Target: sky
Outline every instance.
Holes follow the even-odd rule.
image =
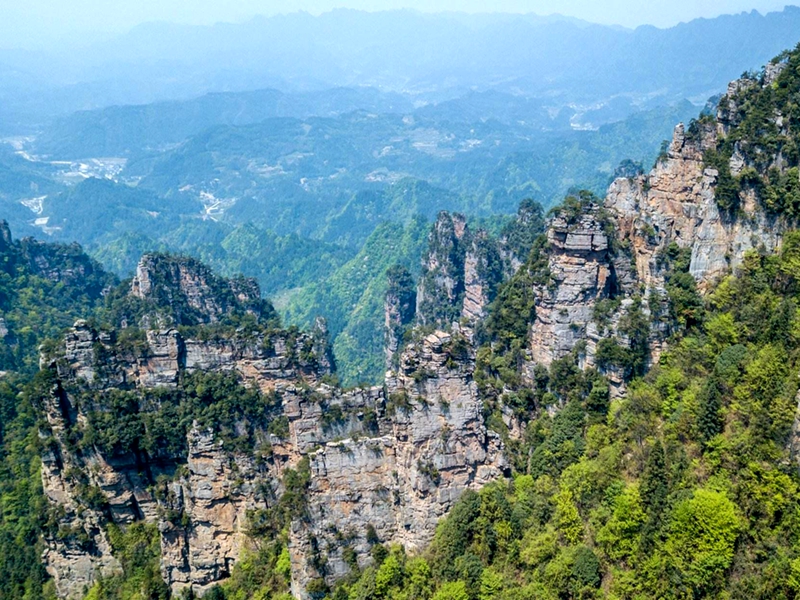
[[[762,13],[782,9],[785,4],[800,4],[791,0],[672,0],[668,2],[648,0],[0,0],[0,38],[3,46],[32,48],[48,46],[66,41],[90,41],[121,33],[140,23],[159,20],[202,25],[220,22],[239,22],[257,15],[271,15],[302,10],[317,14],[341,7],[373,11],[406,8],[429,12],[450,11],[477,12],[530,12],[543,15],[558,13],[597,23],[634,27],[645,24],[667,27],[699,17],[710,17],[755,9]]]

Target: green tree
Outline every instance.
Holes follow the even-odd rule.
[[[409,560],[406,565],[406,576],[405,591],[407,592],[409,600],[416,599],[426,599],[430,597],[433,592],[433,582],[431,569],[426,559],[422,557],[414,557]]]
[[[666,506],[669,489],[665,459],[665,452],[660,440],[656,440],[650,451],[641,479],[640,490],[641,501],[647,517],[642,539],[643,550],[648,551],[661,524],[661,518]]]
[[[478,596],[478,600],[493,600],[500,597],[504,587],[504,581],[502,576],[493,569],[488,568],[483,571],[481,576],[480,589]]]
[[[628,560],[635,556],[640,544],[640,534],[646,519],[646,517],[637,485],[629,485],[615,498],[612,516],[604,526],[597,533],[596,541],[612,560]]]
[[[720,384],[716,378],[710,378],[701,396],[700,410],[698,416],[698,429],[703,440],[707,442],[722,431],[723,425],[722,415],[720,414],[722,393],[720,389]]]
[[[563,491],[555,497],[556,507],[556,511],[555,515],[557,528],[568,544],[576,544],[582,539],[584,531],[584,525],[574,501],[572,494],[567,491]]]
[[[680,574],[684,582],[691,586],[696,594],[709,594],[721,588],[724,584],[724,573],[731,565],[734,554],[734,546],[740,530],[741,524],[734,505],[724,493],[708,489],[697,489],[692,497],[676,505],[670,522],[669,533],[664,546],[664,550],[671,564]]]
[[[387,597],[390,589],[398,586],[402,583],[403,575],[403,566],[404,556],[401,548],[394,547],[386,558],[380,565],[377,570],[375,576],[375,591],[376,597],[381,598]]]
[[[464,581],[444,582],[433,596],[432,600],[470,600]]]

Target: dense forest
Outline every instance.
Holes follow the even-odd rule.
[[[506,438],[514,468],[513,478],[464,495],[438,529],[432,546],[420,554],[409,554],[372,536],[374,565],[359,571],[330,591],[322,585],[314,596],[339,599],[426,598],[445,600],[508,598],[793,598],[800,589],[800,505],[797,501],[798,475],[792,426],[796,408],[800,285],[800,235],[790,234],[778,254],[751,252],[738,270],[702,299],[691,285],[673,289],[669,303],[675,327],[669,350],[647,374],[631,378],[626,396],[611,399],[605,378],[596,371],[580,371],[572,354],[537,373],[538,388],[500,395],[496,401],[510,403],[528,422],[523,439]],[[210,593],[210,598],[283,598],[288,591],[287,541],[277,525],[253,523],[257,543],[251,554],[238,563],[230,580]],[[165,597],[157,577],[158,549],[153,544],[154,531],[141,526],[115,536],[126,570],[125,579],[99,583],[88,598]],[[489,399],[495,377],[504,377],[496,362],[480,380]],[[498,339],[518,339],[511,324],[497,323],[490,333]],[[511,281],[500,292],[496,306],[517,302]],[[290,487],[302,495],[304,474],[290,472]],[[553,415],[541,408],[554,405],[563,407]],[[489,419],[503,433],[502,419]],[[687,268],[678,261],[676,276]]]
[[[476,198],[411,178],[366,191],[347,188],[308,231],[276,231],[258,223],[191,219],[194,206],[178,191],[208,167],[237,174],[219,185],[250,186],[238,178],[242,148],[260,144],[265,125],[218,126],[157,159],[137,188],[96,178],[56,192],[48,216],[90,239],[91,256],[79,246],[14,239],[6,222],[0,223],[0,585],[0,599],[55,600],[57,592],[40,559],[47,543],[58,539],[91,554],[89,536],[59,524],[65,510],[44,496],[41,458],[60,451],[43,409],[44,399],[63,392],[55,359],[65,332],[80,318],[106,333],[116,349],[149,352],[146,330],[152,323],[204,340],[243,339],[273,353],[269,336],[279,331],[291,361],[318,365],[311,335],[302,346],[296,322],[310,329],[325,313],[339,370],[313,382],[343,395],[351,384],[376,381],[386,366],[382,315],[388,289],[411,315],[415,293],[428,289],[415,314],[396,329],[407,348],[440,327],[447,330],[446,364],[455,373],[468,362],[467,379],[479,398],[477,416],[502,443],[508,471],[480,489],[467,489],[437,526],[431,544],[415,551],[382,539],[372,525],[357,534],[368,541],[370,561],[361,562],[344,534],[337,541],[350,573],[336,582],[315,576],[305,590],[313,600],[791,599],[800,597],[800,431],[797,420],[800,385],[800,150],[800,47],[777,58],[782,73],[767,85],[764,71],[740,79],[735,108],[723,101],[716,120],[707,113],[690,123],[685,137],[692,143],[713,130],[716,142],[696,161],[716,177],[711,202],[720,220],[751,219],[748,210],[785,229],[775,252],[755,243],[724,276],[700,288],[691,269],[692,245],[666,244],[655,258],[664,275],[663,294],[640,284],[624,302],[617,291],[593,305],[593,321],[603,330],[588,368],[584,341],[546,366],[530,360],[531,327],[541,306],[539,292],[558,288],[550,269],[555,237],[546,231],[546,221],[591,222],[612,258],[636,264],[596,190],[573,190],[547,213],[533,200],[523,200],[516,219],[508,215],[511,199],[533,190],[529,173],[570,163],[599,189],[610,173],[590,167],[599,157],[621,156],[637,132],[658,130],[658,118],[635,127],[619,123],[556,146],[549,164],[516,153],[502,159],[497,187],[484,172],[478,207],[468,219],[443,213],[448,237],[431,227],[432,203],[439,198],[452,210]],[[81,380],[72,391],[85,402],[86,422],[72,423],[63,437],[75,453],[112,458],[149,456],[175,462],[175,478],[185,471],[189,432],[202,429],[221,447],[267,463],[274,447],[256,438],[256,422],[278,443],[288,439],[289,419],[279,411],[281,390],[247,387],[240,372],[177,373],[174,385],[140,389],[127,382],[95,389]],[[287,600],[292,598],[292,525],[309,518],[307,497],[313,476],[308,455],[281,471],[280,492],[265,508],[247,510],[247,543],[237,561],[201,597],[213,600]],[[143,518],[122,526],[109,517],[102,526],[121,569],[86,586],[84,600],[168,600],[174,597],[162,576],[161,530]],[[197,256],[153,255],[178,280],[204,284],[223,317],[213,319],[172,288],[176,280],[152,279],[149,299],[132,295],[130,282],[110,272],[131,272],[136,255],[154,246]],[[475,279],[484,278],[486,316],[473,324],[463,314],[466,254],[475,249]],[[110,514],[107,499],[84,473],[69,472],[85,508]],[[326,424],[343,420],[342,410],[302,381],[297,392],[318,407]],[[254,273],[277,295],[274,307],[245,280],[218,277],[211,270]],[[339,127],[367,128],[356,115],[313,122],[321,138]],[[647,189],[640,163],[626,161],[616,174]],[[411,410],[408,395],[386,395],[386,412]],[[299,121],[283,120],[281,145],[304,129]],[[109,222],[91,208],[101,203],[123,216]],[[153,487],[154,498],[165,500],[168,481],[161,477]],[[435,488],[439,474],[432,465],[418,465]],[[176,510],[158,518],[179,525],[186,513]],[[358,414],[367,427],[377,418],[371,406]],[[385,117],[380,127],[402,128],[402,118]],[[420,388],[432,374],[416,370],[411,377]],[[89,351],[96,358],[109,349],[95,339]],[[7,157],[9,181],[18,175],[16,159]],[[315,553],[317,573],[326,573],[322,552]],[[664,337],[654,356],[653,331]],[[449,257],[462,271],[447,272]],[[43,186],[53,179],[37,170]],[[656,167],[668,160],[666,146]]]

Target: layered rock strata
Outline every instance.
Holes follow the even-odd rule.
[[[559,214],[551,220],[547,234],[548,244],[548,282],[536,290],[536,307],[535,320],[530,329],[529,345],[532,361],[548,367],[553,360],[563,357],[573,349],[579,341],[587,339],[593,322],[593,308],[597,301],[620,294],[618,279],[611,254],[609,239],[598,216],[599,206],[593,205],[573,221]]]
[[[402,345],[404,336],[415,316],[416,300],[415,282],[408,270],[401,266],[396,266],[387,271],[387,290],[384,301],[384,330],[385,334],[384,347],[387,371],[395,366],[395,358]]]
[[[249,543],[252,516],[274,508],[284,491],[283,476],[292,468],[308,472],[301,517],[292,520],[289,539],[293,594],[302,599],[313,580],[332,582],[350,571],[353,557],[361,567],[370,562],[371,531],[381,541],[418,549],[431,540],[436,523],[466,489],[478,487],[502,475],[505,467],[501,443],[485,426],[482,401],[473,380],[474,360],[473,325],[483,319],[496,287],[495,264],[522,264],[522,256],[488,250],[484,234],[469,232],[463,217],[442,213],[433,228],[416,297],[416,320],[431,332],[401,347],[414,303],[407,284],[386,303],[388,375],[384,386],[344,391],[327,383],[332,366],[322,326],[312,335],[273,330],[263,324],[275,313],[248,280],[222,280],[194,263],[162,257],[145,258],[132,285],[131,297],[159,310],[158,317],[141,319],[147,334],[132,347],[119,344],[114,334],[80,322],[67,334],[62,354],[43,360],[53,384],[43,403],[49,439],[41,468],[45,492],[56,509],[59,533],[48,538],[44,559],[62,597],[77,598],[97,577],[119,570],[105,530],[110,521],[123,525],[142,520],[158,524],[162,547],[162,575],[176,593],[188,587],[200,595],[227,577]],[[583,367],[595,366],[600,339],[613,336],[625,347],[622,319],[635,309],[649,316],[653,295],[666,296],[670,273],[663,257],[672,245],[690,251],[689,270],[702,290],[741,261],[748,249],[778,249],[785,223],[765,212],[754,191],[742,188],[738,212],[721,211],[715,197],[721,173],[707,164],[707,156],[742,118],[738,95],[756,85],[769,85],[781,72],[776,65],[758,82],[746,80],[732,84],[713,124],[707,118],[687,130],[679,124],[666,153],[649,173],[615,180],[604,201],[586,201],[557,212],[550,221],[540,270],[532,280],[536,307],[527,338],[528,365],[547,365],[577,350]],[[196,422],[187,435],[185,456],[161,452],[108,458],[96,447],[75,448],[70,432],[87,424],[93,393],[117,389],[136,392],[177,387],[184,375],[199,372],[237,372],[245,383],[277,398],[272,416],[287,425],[279,434],[256,423],[255,435],[262,451],[235,450]],[[172,326],[219,324],[233,315],[251,317],[261,324],[254,333],[245,329],[199,337]],[[669,331],[658,319],[650,319],[650,360],[655,360]],[[740,145],[727,164],[733,177],[750,167]],[[618,394],[624,391],[622,376],[609,372]],[[87,490],[99,491],[101,502],[87,500]]]
[[[416,321],[420,325],[446,328],[461,320],[474,324],[485,316],[488,306],[493,299],[503,276],[503,263],[497,243],[483,230],[471,231],[462,215],[443,212],[438,215],[429,236],[427,253],[423,257],[421,274],[417,288]]]
[[[714,198],[719,172],[705,165],[704,155],[717,144],[718,136],[725,126],[719,122],[715,124],[698,125],[698,134],[689,138],[683,124],[677,126],[665,157],[659,161],[649,174],[629,179],[617,179],[610,188],[604,205],[614,217],[620,241],[630,246],[638,280],[648,288],[664,290],[664,272],[658,259],[671,242],[691,250],[690,272],[702,287],[706,287],[738,265],[747,251],[761,246],[772,252],[779,244],[786,225],[777,217],[768,215],[759,205],[755,193],[745,193],[739,213],[735,215],[723,213]],[[734,156],[730,161],[733,174],[741,169]]]
[[[94,579],[119,569],[105,530],[109,522],[125,525],[140,520],[158,524],[162,548],[161,574],[176,594],[187,588],[200,595],[225,578],[250,542],[250,517],[273,507],[282,495],[282,474],[308,460],[311,477],[305,496],[304,517],[293,522],[289,543],[294,594],[303,599],[309,582],[320,577],[332,582],[351,570],[342,552],[351,547],[361,567],[371,562],[367,531],[372,528],[382,541],[419,549],[431,540],[436,523],[467,488],[477,488],[502,475],[505,466],[499,438],[484,427],[481,402],[472,378],[473,359],[470,341],[458,333],[434,333],[408,347],[401,357],[399,370],[382,387],[342,391],[323,382],[330,370],[314,351],[313,336],[294,336],[281,331],[254,337],[202,340],[184,337],[175,329],[147,331],[145,342],[136,351],[120,346],[112,333],[99,331],[80,321],[65,337],[63,354],[49,358],[42,366],[53,372],[52,394],[43,401],[52,441],[42,469],[45,494],[58,509],[61,534],[48,539],[44,559],[61,597],[78,598]],[[185,457],[166,454],[107,457],[97,447],[73,449],[69,432],[88,423],[92,394],[119,389],[143,392],[150,389],[175,387],[183,373],[225,371],[240,373],[244,381],[281,399],[274,418],[284,418],[289,428],[282,438],[263,428],[257,434],[270,454],[230,450],[212,433],[196,425],[189,431]],[[100,491],[103,507],[86,502],[87,489]]]
[[[276,317],[274,311],[269,303],[262,300],[259,287],[254,279],[242,278],[225,279],[217,276],[206,266],[195,259],[161,254],[148,254],[141,258],[131,285],[130,296],[145,301],[151,305],[148,318],[152,319],[153,308],[159,307],[158,317],[152,325],[175,324],[188,325],[216,323],[233,313],[242,313],[265,319]]]
[[[651,321],[651,361],[656,361],[670,332],[668,325],[650,315],[651,296],[658,293],[664,313],[669,266],[664,257],[672,245],[690,251],[689,270],[702,293],[737,266],[748,251],[756,249],[771,252],[777,249],[788,226],[786,219],[766,211],[754,187],[743,186],[739,191],[736,211],[723,211],[715,197],[721,173],[708,164],[708,157],[743,118],[742,93],[756,86],[770,86],[784,69],[784,63],[769,64],[762,78],[733,81],[719,104],[716,120],[701,119],[688,128],[677,124],[670,144],[649,173],[618,179],[611,184],[601,206],[590,206],[575,222],[567,223],[561,211],[551,219],[548,229],[548,252],[549,284],[537,290],[536,320],[531,329],[529,344],[532,360],[545,366],[585,341],[584,366],[592,366],[597,341],[609,335],[618,335],[617,326],[636,295],[644,301],[640,308]],[[618,298],[619,306],[604,325],[596,322],[592,315],[599,300]],[[752,167],[741,150],[744,141],[737,142],[728,165],[733,178]],[[787,131],[782,116],[776,113],[773,120],[780,131]],[[784,166],[778,155],[768,163],[778,171]]]

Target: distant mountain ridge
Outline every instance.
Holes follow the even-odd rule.
[[[59,119],[36,140],[36,152],[61,158],[84,158],[88,156],[127,156],[131,154],[160,151],[208,128],[219,125],[241,126],[257,123],[270,118],[282,117],[305,118],[316,116],[330,117],[357,110],[367,110],[383,113],[413,111],[413,105],[409,98],[393,93],[385,93],[373,88],[338,88],[316,92],[285,93],[275,89],[267,89],[242,92],[214,92],[192,100],[180,101],[176,100],[144,105],[117,106],[91,111],[80,111]]]
[[[56,56],[0,50],[0,63],[16,73],[5,111],[14,117],[7,126],[23,128],[76,110],[195,97],[213,91],[242,91],[271,87],[287,91],[317,90],[343,86],[371,86],[387,91],[405,92],[428,101],[456,97],[470,90],[497,89],[522,95],[547,97],[552,107],[577,103],[588,106],[622,96],[640,104],[658,96],[661,104],[685,98],[704,100],[743,71],[760,66],[784,48],[794,46],[800,36],[800,8],[788,7],[765,15],[754,12],[696,20],[667,29],[646,26],[631,30],[563,19],[518,15],[421,14],[409,11],[387,12],[332,11],[316,17],[301,13],[254,19],[245,23],[197,27],[159,23],[142,25],[121,37]]]

